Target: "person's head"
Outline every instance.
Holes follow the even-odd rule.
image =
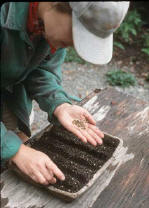
[[[45,33],[45,38],[49,40],[49,41],[53,47],[58,48],[73,46],[72,31],[72,10],[69,4],[69,2],[41,2],[39,5],[39,15],[42,19],[44,23]]]
[[[114,2],[94,2],[43,2],[44,8],[44,15],[41,17],[44,21],[46,39],[47,37],[52,44],[55,48],[63,47],[74,46],[75,49],[79,56],[85,60],[94,64],[105,64],[109,62],[112,58],[113,46],[113,34],[120,25],[124,19],[127,13],[129,6],[129,2],[122,1]]]

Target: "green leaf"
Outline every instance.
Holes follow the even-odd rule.
[[[107,79],[107,81],[110,85],[115,86],[120,86],[124,88],[125,87],[134,86],[136,84],[136,80],[133,74],[126,72],[125,72],[121,70],[113,70],[111,71],[110,71],[105,75]]]
[[[118,47],[123,50],[126,48],[119,42],[115,41],[114,40],[114,44],[117,48]]]
[[[149,48],[145,48],[141,49],[141,51],[148,55],[149,55]]]

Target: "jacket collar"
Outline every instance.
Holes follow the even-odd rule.
[[[17,30],[20,31],[20,35],[22,39],[23,40],[33,48],[34,48],[33,44],[29,37],[27,33],[27,24],[29,8],[29,2],[11,2],[7,3],[4,3],[1,8],[0,16],[1,22],[1,26],[7,29]],[[50,46],[52,55],[54,52],[55,54],[56,49],[51,46]]]
[[[26,30],[26,26],[28,14],[29,2],[10,2],[2,5],[1,10],[1,26],[7,28],[7,29],[20,30]]]

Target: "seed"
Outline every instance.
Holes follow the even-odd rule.
[[[78,127],[82,129],[86,129],[85,127],[85,123],[84,125],[85,121],[83,120],[73,120],[72,123]]]

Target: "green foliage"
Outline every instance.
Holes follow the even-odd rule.
[[[88,62],[84,61],[82,58],[80,58],[74,49],[75,48],[70,47],[68,48],[67,49],[67,54],[65,58],[65,62],[75,62],[80,64],[84,64]]]
[[[141,17],[137,10],[135,9],[136,10],[128,11],[128,12],[126,16],[124,21],[115,33],[116,35],[120,36],[123,40],[125,42],[131,43],[132,41],[132,36],[136,36],[139,31],[140,31],[143,24],[143,20],[142,22]]]
[[[145,53],[149,56],[149,48],[145,48],[141,49],[141,51]]]
[[[147,80],[149,83],[149,72],[146,78],[146,82]]]
[[[146,22],[148,22],[149,16],[149,11],[148,13],[149,9],[149,1],[134,1],[132,3],[131,1],[132,10],[133,8],[137,8],[137,9],[141,15],[142,20]]]
[[[114,41],[113,45],[114,43],[114,46],[118,47],[123,50],[126,49],[124,47],[120,42]]]
[[[141,52],[145,53],[149,58],[149,30],[145,30],[143,29],[143,25],[148,24],[142,18],[141,14],[139,13],[139,9],[134,9],[129,11],[128,12],[123,22],[116,32],[115,33],[115,37],[116,41],[114,41],[114,45],[124,50],[125,49],[124,44],[125,43],[129,44],[129,45],[133,43],[141,46]]]
[[[107,81],[110,85],[115,86],[119,86],[124,87],[122,88],[128,87],[132,85],[133,87],[136,83],[136,80],[133,74],[120,70],[114,70],[110,71],[106,73]]]
[[[149,29],[148,29],[145,34],[142,35],[143,42],[142,40],[143,44],[143,48],[140,50],[145,53],[149,56]]]

